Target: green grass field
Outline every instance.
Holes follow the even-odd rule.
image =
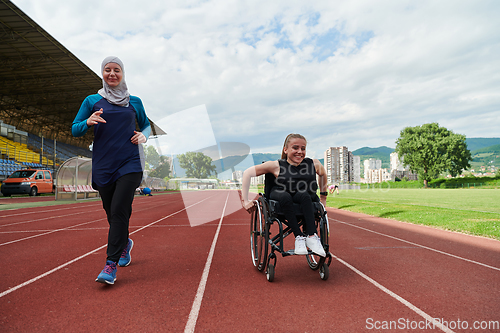
[[[342,190],[339,195],[330,195],[327,200],[327,206],[363,213],[370,215],[430,226],[444,229],[493,238],[500,240],[500,191],[493,189],[371,189],[367,190]]]

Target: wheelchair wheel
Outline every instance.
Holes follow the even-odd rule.
[[[326,219],[326,214],[320,218],[319,223],[319,237],[324,248],[327,253],[327,257],[329,256],[328,252],[329,248],[328,231],[328,227]],[[325,264],[326,258],[319,256],[315,254],[307,254],[306,258],[310,268],[314,270],[317,270]]]
[[[265,201],[260,197],[257,202],[255,211],[252,215],[250,237],[252,260],[253,264],[259,271],[263,271],[265,268],[267,263],[268,249],[269,227],[266,222],[268,217],[268,213],[267,208]]]
[[[267,268],[266,275],[267,279],[269,282],[273,282],[274,278],[275,270],[275,266],[273,264],[269,264]]]
[[[329,275],[329,267],[327,263],[323,263],[319,271],[320,277],[321,279],[326,281],[328,279]]]
[[[310,268],[313,270],[318,270],[323,263],[325,262],[325,258],[322,257],[315,254],[309,254],[305,256],[307,257],[306,258]]]

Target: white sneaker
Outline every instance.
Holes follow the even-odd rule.
[[[315,234],[306,238],[306,244],[309,249],[316,254],[322,257],[326,257],[326,254],[319,238],[316,233]]]
[[[308,253],[308,251],[306,247],[306,237],[302,236],[297,236],[295,239],[295,252],[293,252],[297,255],[307,255]]]

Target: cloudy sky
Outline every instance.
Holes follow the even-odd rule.
[[[186,110],[206,110],[208,117],[185,116],[193,125],[190,137],[198,148],[207,147],[216,142],[241,142],[251,147],[251,151],[279,153],[285,136],[292,131],[308,137],[308,156],[322,158],[324,149],[331,146],[347,146],[351,151],[363,147],[394,146],[403,127],[435,122],[455,132],[470,137],[500,137],[500,1],[437,1],[367,1],[221,0],[215,1],[183,0],[155,1],[115,0],[12,0],[15,4],[98,74],[102,59],[109,55],[118,55],[125,64],[126,79],[130,92],[142,99],[149,117],[163,124],[171,122]],[[170,153],[177,153],[188,140],[183,138],[171,144]],[[199,136],[200,126],[210,133],[209,140]]]

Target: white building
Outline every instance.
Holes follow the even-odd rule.
[[[417,180],[418,178],[417,174],[413,173],[410,169],[408,165],[404,165],[404,163],[403,158],[399,158],[397,152],[390,153],[391,176],[391,178],[393,181],[397,178],[401,179],[406,177],[409,180]]]
[[[251,177],[250,183],[252,186],[256,186],[262,184],[264,184],[265,175],[266,174],[255,177]]]
[[[385,168],[384,169],[378,168],[380,169],[371,169],[365,170],[365,179],[367,183],[378,183],[390,181],[392,180],[392,176],[390,172]]]
[[[382,160],[377,160],[373,158],[371,158],[364,161],[364,165],[365,169],[370,169],[374,170],[377,169],[381,169],[382,162],[380,161]]]
[[[371,174],[373,170],[377,170],[381,169],[382,162],[373,158],[371,158],[364,161],[364,174],[365,182],[367,183],[380,182],[378,181],[371,181],[374,179],[373,175]],[[378,176],[374,178],[377,179],[379,178]]]
[[[352,181],[356,182],[357,183],[361,182],[360,171],[360,156],[353,156],[353,164],[352,162],[353,167],[352,172],[353,170],[353,177]]]
[[[331,147],[326,150],[324,154],[324,164],[327,174],[327,180],[328,184],[346,184],[355,181],[360,181],[360,156],[353,156],[352,151],[351,153],[345,145],[340,147]]]
[[[243,174],[243,171],[239,170],[237,170],[232,173],[232,180],[235,181],[241,182]]]
[[[390,154],[390,163],[391,171],[397,170],[398,171],[405,171],[409,170],[409,167],[405,167],[401,159],[398,158],[398,153],[394,152]]]

